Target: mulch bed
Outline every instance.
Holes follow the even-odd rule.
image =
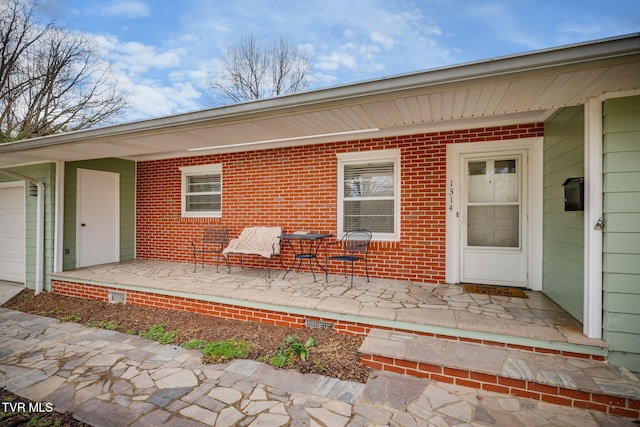
[[[304,344],[311,335],[318,341],[319,345],[310,349],[310,358],[305,362],[298,360],[292,368],[304,373],[316,373],[340,379],[365,383],[371,370],[361,364],[358,350],[364,338],[360,336],[341,335],[330,330],[318,329],[296,329],[244,321],[229,320],[192,313],[102,302],[71,297],[44,292],[37,296],[30,290],[24,290],[3,307],[59,319],[71,316],[84,325],[96,325],[102,322],[107,322],[118,327],[114,330],[121,332],[144,331],[157,324],[163,325],[166,331],[176,330],[177,334],[173,344],[179,345],[194,339],[209,341],[235,339],[248,341],[253,347],[248,356],[249,359],[267,361],[275,354],[278,347],[289,335],[296,335]]]

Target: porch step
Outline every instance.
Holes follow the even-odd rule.
[[[640,380],[625,368],[608,364],[601,361],[526,351],[510,348],[489,346],[481,344],[378,329],[372,329],[360,348],[362,363],[374,369],[394,372],[438,381],[539,400],[555,404],[593,410],[631,418],[640,418]]]

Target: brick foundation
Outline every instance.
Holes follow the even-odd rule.
[[[534,382],[515,379],[434,365],[373,355],[363,354],[361,360],[364,365],[374,369],[418,377],[446,383],[533,399],[559,405],[599,411],[614,415],[633,418],[640,418],[640,401],[601,394],[591,393],[540,384]]]
[[[304,328],[306,320],[332,323],[334,332],[350,335],[367,335],[372,326],[353,322],[346,322],[334,319],[300,315],[262,309],[257,309],[241,306],[200,300],[196,299],[130,290],[126,290],[126,305],[192,312],[204,315],[233,320],[249,321],[293,328]],[[54,280],[52,284],[52,292],[57,294],[107,302],[109,291],[124,291],[120,288]]]

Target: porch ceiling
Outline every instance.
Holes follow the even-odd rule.
[[[116,157],[141,160],[258,149],[446,130],[528,122],[542,121],[557,108],[582,104],[589,98],[602,96],[607,93],[638,90],[640,86],[640,34],[630,36],[463,65],[231,106],[133,123],[65,134],[0,145],[0,167],[50,160],[72,161],[106,157]],[[202,151],[187,150],[213,147]]]

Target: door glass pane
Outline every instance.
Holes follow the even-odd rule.
[[[496,174],[516,174],[516,159],[511,159],[509,160],[499,160],[495,161],[494,172]]]
[[[503,160],[495,161],[494,172],[492,179],[493,197],[494,202],[519,202],[519,183],[515,159],[511,159],[509,160]]]
[[[485,175],[486,173],[486,162],[484,161],[473,161],[468,163],[468,175],[472,176],[475,175]]]
[[[469,203],[515,202],[519,202],[519,181],[517,171],[517,163],[515,159],[507,159],[509,160],[485,161],[474,161],[468,163],[467,174],[467,184],[468,194],[467,199]]]
[[[467,174],[468,202],[489,202],[493,201],[493,186],[491,182],[489,174],[487,172],[487,161],[474,161],[468,163]]]
[[[467,246],[500,247],[519,247],[519,206],[515,205],[507,206],[468,206],[467,213]]]

